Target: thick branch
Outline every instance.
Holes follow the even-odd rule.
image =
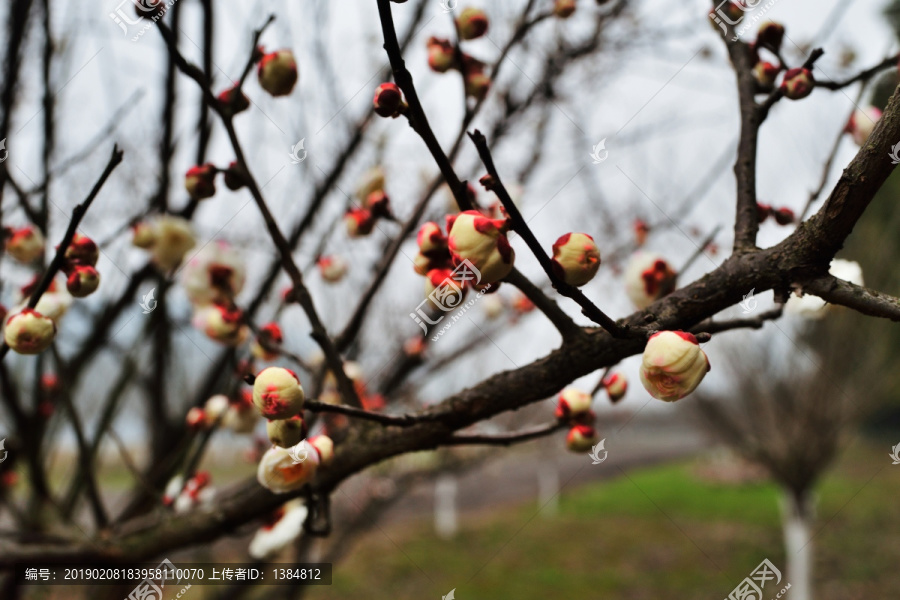
[[[900,299],[886,294],[857,285],[832,276],[827,276],[802,283],[801,286],[804,293],[814,294],[830,303],[848,307],[868,316],[890,319],[892,321],[900,321]]]

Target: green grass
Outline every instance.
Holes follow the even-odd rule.
[[[389,527],[362,538],[346,561],[336,566],[333,587],[316,589],[310,597],[326,599],[439,598],[454,587],[460,600],[522,600],[554,598],[722,599],[765,557],[784,569],[776,487],[768,483],[727,485],[698,480],[691,462],[687,462],[629,472],[627,476],[578,488],[562,496],[559,514],[550,518],[538,514],[535,503],[504,507],[474,516],[464,516],[461,533],[451,541],[436,539],[428,522]],[[819,488],[819,532],[813,541],[816,552],[817,600],[899,597],[900,592],[898,532],[900,528],[900,466],[892,467],[883,447],[855,445],[851,448]]]

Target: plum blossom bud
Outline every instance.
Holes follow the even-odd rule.
[[[194,247],[196,243],[191,224],[185,219],[171,215],[158,215],[135,227],[135,235],[133,243],[137,246],[150,250],[153,263],[162,271],[169,271],[173,269],[179,264],[190,249]]]
[[[483,10],[477,8],[469,7],[462,11],[456,21],[460,39],[463,40],[470,40],[478,38],[484,35],[487,31],[489,27],[489,22],[487,16]]]
[[[791,209],[784,207],[775,209],[771,212],[776,222],[780,225],[788,225],[794,222],[796,217],[794,212]]]
[[[44,238],[40,231],[35,227],[30,226],[12,230],[8,233],[9,237],[6,242],[6,250],[8,254],[18,261],[25,264],[31,263],[43,256],[44,250]]]
[[[238,165],[236,161],[232,161],[229,165],[227,169],[223,171],[223,179],[226,186],[229,190],[236,191],[246,186],[246,178],[244,172]]]
[[[794,292],[798,295],[792,294],[785,304],[785,314],[816,320],[823,318],[828,311],[826,309],[831,306],[825,300],[810,294],[799,295],[799,292]],[[828,270],[830,275],[860,286],[864,285],[862,269],[857,262],[840,259],[833,259]]]
[[[318,435],[309,439],[309,443],[315,448],[319,456],[320,464],[324,466],[331,464],[334,456],[334,443],[332,439],[325,435]]]
[[[249,334],[248,329],[244,322],[243,312],[239,308],[218,304],[212,304],[198,307],[195,311],[192,321],[194,327],[204,332],[209,338],[229,346],[237,346],[245,342]]]
[[[662,331],[650,337],[644,350],[640,375],[641,382],[650,395],[658,399],[671,402],[681,399],[695,390],[710,369],[708,358],[693,335],[682,331]]]
[[[276,494],[285,493],[297,490],[313,479],[319,464],[318,452],[311,448],[308,442],[300,442],[307,453],[307,458],[299,463],[295,462],[288,449],[275,446],[267,450],[260,461],[257,472],[257,480],[263,487]]]
[[[757,202],[757,218],[759,223],[764,222],[772,213],[772,207],[769,205]]]
[[[230,405],[228,397],[222,394],[217,394],[209,398],[204,404],[203,410],[205,415],[206,421],[205,423],[207,427],[211,427],[220,421],[224,416]]]
[[[8,346],[14,351],[20,354],[32,355],[41,353],[50,346],[56,334],[56,326],[53,320],[30,308],[26,308],[8,318],[4,332],[4,338]]]
[[[222,111],[230,115],[234,115],[249,109],[250,102],[247,96],[236,85],[225,90],[218,95],[217,100]]]
[[[362,176],[356,190],[356,195],[360,200],[364,200],[372,193],[378,191],[383,191],[385,188],[385,175],[384,171],[381,167],[377,166],[369,169]]]
[[[73,300],[71,295],[65,290],[58,287],[56,280],[52,280],[46,292],[42,295],[35,308],[36,311],[44,316],[53,320],[58,326],[61,319],[66,313]],[[20,305],[12,309],[8,316],[20,312],[25,308],[30,297],[36,289],[40,279],[36,276],[33,281],[20,289]]]
[[[533,302],[528,297],[520,293],[515,296],[512,302],[512,307],[514,311],[520,315],[526,314],[531,312],[536,308]]]
[[[132,244],[136,247],[144,249],[150,249],[156,242],[156,229],[149,223],[140,222],[133,225],[132,228],[133,235]]]
[[[387,82],[380,85],[376,89],[373,101],[374,109],[379,116],[386,117],[396,117],[400,115],[405,107],[401,90],[395,83]]]
[[[184,486],[184,478],[180,475],[176,475],[166,484],[162,501],[165,506],[170,506],[180,494]]]
[[[485,315],[488,320],[494,320],[502,315],[505,307],[503,300],[499,295],[490,294],[484,296],[481,301],[481,305]]]
[[[348,235],[353,238],[365,236],[371,233],[374,227],[375,219],[369,210],[358,208],[354,208],[349,210],[345,213],[344,220]]]
[[[217,302],[228,303],[243,289],[246,277],[244,256],[226,241],[216,240],[206,245],[190,259],[184,267],[181,277],[181,282],[192,304],[199,306]]]
[[[272,96],[278,97],[290,94],[298,79],[298,68],[293,53],[288,49],[284,49],[265,54],[258,63],[258,79],[261,87]]]
[[[270,361],[275,360],[280,354],[278,351],[283,342],[283,335],[278,323],[271,322],[260,327],[258,336],[251,347],[251,354],[255,357],[261,360]]]
[[[811,71],[805,68],[794,68],[785,72],[781,85],[781,89],[785,96],[792,100],[798,100],[809,96],[812,92],[815,85],[815,81]]]
[[[595,429],[589,425],[579,424],[571,428],[568,433],[566,439],[566,446],[569,451],[577,453],[589,452],[599,441],[599,437]]]
[[[348,269],[348,264],[344,259],[337,255],[320,257],[317,262],[318,269],[323,280],[329,283],[336,283],[341,281],[347,273]]]
[[[197,200],[205,199],[214,196],[216,192],[215,185],[215,177],[218,170],[213,164],[207,163],[206,164],[192,167],[188,170],[185,176],[185,187],[192,199]]]
[[[267,422],[267,434],[271,442],[275,445],[284,448],[289,448],[299,443],[306,438],[307,432],[307,427],[305,422],[301,415],[296,415],[288,419],[271,420]]]
[[[427,222],[421,226],[417,236],[417,243],[421,253],[426,255],[434,253],[439,253],[447,250],[448,240],[437,223],[433,222]]]
[[[236,433],[241,434],[252,433],[259,419],[259,414],[254,407],[252,397],[252,392],[249,390],[243,390],[238,399],[230,402],[228,407],[224,414],[222,421],[222,426]]]
[[[758,31],[757,39],[755,43],[756,47],[761,47],[766,48],[777,54],[780,50],[785,33],[785,29],[783,25],[772,21],[769,21],[762,24]]]
[[[185,421],[188,428],[195,430],[206,428],[206,417],[205,412],[202,408],[196,407],[192,407],[187,413]]]
[[[256,377],[253,388],[253,403],[262,415],[268,419],[285,419],[298,415],[302,411],[305,398],[304,391],[296,374],[292,371],[278,367],[269,367],[261,371]]]
[[[753,70],[753,75],[759,85],[760,90],[767,92],[773,90],[780,68],[772,63],[764,61],[758,61]]]
[[[366,209],[370,211],[375,218],[393,218],[391,211],[389,196],[382,190],[370,193],[365,200],[364,205]]]
[[[209,486],[211,478],[208,472],[204,471],[199,471],[192,478],[188,480],[183,489],[173,503],[173,507],[176,513],[182,514],[190,511],[197,507],[210,505],[214,499],[215,493],[214,489]]]
[[[469,67],[467,66],[464,80],[466,95],[480,101],[485,98],[491,86],[491,78],[484,72],[484,68]]]
[[[78,265],[95,266],[99,257],[99,250],[95,242],[86,236],[78,233],[75,233],[73,238],[65,253],[65,260],[68,265]]]
[[[677,274],[661,256],[647,252],[639,251],[632,255],[626,267],[624,277],[627,294],[637,308],[642,309],[648,306],[658,299],[672,292],[676,288]]]
[[[77,298],[83,298],[93,293],[99,287],[100,279],[100,273],[92,266],[74,266],[69,272],[67,279],[67,289],[71,295]]]
[[[576,10],[576,0],[556,0],[555,2],[553,11],[555,16],[565,19],[571,16]]]
[[[591,395],[576,388],[572,387],[567,387],[558,395],[558,402],[555,413],[555,417],[561,421],[567,421],[572,418],[590,411],[593,400]]]
[[[429,66],[434,72],[443,73],[454,67],[456,61],[455,50],[454,46],[446,39],[432,37],[427,41],[428,61]]]
[[[498,282],[509,274],[513,267],[515,259],[515,252],[511,247],[506,235],[507,224],[504,220],[486,218],[477,211],[471,210],[460,213],[453,219],[448,220],[448,247],[456,265],[467,259],[481,274],[481,284]]]
[[[845,131],[851,134],[853,140],[859,146],[863,146],[868,139],[882,115],[882,111],[876,107],[871,106],[864,109],[858,109],[853,112],[847,124]]]
[[[628,382],[624,374],[617,372],[610,374],[603,379],[602,383],[608,394],[613,405],[623,398],[627,391]]]
[[[601,263],[600,253],[591,235],[580,233],[569,233],[560,237],[552,246],[553,254],[552,264],[555,275],[569,285],[582,286],[589,282],[596,274]]]

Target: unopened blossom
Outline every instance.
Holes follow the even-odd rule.
[[[230,302],[243,288],[246,279],[244,255],[226,241],[216,240],[208,243],[186,262],[181,274],[181,282],[192,304],[199,306],[220,302]]]
[[[297,376],[293,371],[279,367],[269,367],[261,371],[256,376],[253,388],[253,403],[262,415],[268,419],[286,419],[301,413],[305,397],[304,391]]]
[[[447,39],[432,37],[427,41],[428,63],[429,67],[434,71],[439,73],[443,73],[454,67],[456,60],[455,48]]]
[[[270,441],[276,446],[284,448],[289,448],[299,443],[306,438],[307,432],[307,426],[302,416],[298,414],[286,419],[282,419],[268,420],[266,429]]]
[[[286,493],[297,490],[313,479],[319,464],[319,455],[314,449],[306,450],[306,459],[299,462],[295,461],[289,449],[273,446],[267,450],[261,459],[257,471],[257,481],[264,487],[275,494]],[[310,447],[308,442],[304,441],[300,443]]]
[[[192,407],[187,413],[185,419],[185,423],[189,429],[202,429],[206,427],[206,417],[205,412],[202,408],[196,407]]]
[[[863,109],[858,109],[854,111],[850,118],[846,127],[846,131],[851,134],[852,138],[857,145],[862,146],[865,144],[882,115],[882,111],[876,107],[870,106]]]
[[[349,267],[347,262],[340,256],[334,254],[329,256],[323,256],[318,259],[317,264],[320,274],[323,280],[329,283],[336,283],[341,281],[347,273]]]
[[[592,447],[599,442],[599,437],[595,429],[589,425],[579,424],[572,427],[569,431],[566,438],[566,446],[569,451],[576,453],[582,453],[591,451]]]
[[[593,399],[590,394],[573,387],[566,387],[559,395],[555,415],[558,420],[566,421],[576,416],[590,411]]]
[[[810,70],[805,68],[794,68],[785,72],[781,85],[781,89],[787,99],[798,100],[807,97],[812,93],[815,85],[815,80]]]
[[[356,195],[362,202],[372,193],[378,191],[383,191],[385,188],[385,175],[384,171],[380,166],[376,166],[369,169],[363,173],[357,185]]]
[[[785,305],[785,312],[788,314],[814,320],[823,318],[826,314],[828,305],[826,301],[817,296],[806,294],[799,296],[796,292],[789,297]],[[864,285],[862,270],[858,262],[841,259],[833,259],[829,268],[829,274],[835,277],[860,286]]]
[[[652,336],[648,341],[643,354],[640,375],[641,383],[652,397],[666,401],[676,401],[686,396],[695,390],[710,369],[709,361],[693,335],[682,331],[662,331]]]
[[[298,79],[298,68],[292,51],[287,48],[263,55],[258,65],[258,79],[261,87],[270,94],[276,97],[290,94]]]
[[[469,210],[448,219],[448,247],[456,265],[468,260],[479,271],[481,284],[498,282],[511,272],[515,261],[515,253],[509,243],[506,233],[508,226],[506,221],[486,218],[477,211]]]
[[[184,258],[188,251],[197,245],[190,222],[183,218],[172,215],[157,215],[146,220],[135,227],[133,244],[150,251],[153,263],[162,271],[167,272],[175,268]]]
[[[316,450],[318,454],[320,464],[326,466],[332,463],[334,456],[334,443],[332,439],[326,435],[318,435],[311,437],[308,441]]]
[[[582,286],[589,282],[597,274],[601,261],[599,249],[591,236],[583,233],[569,233],[560,237],[552,246],[553,257],[552,262],[554,274],[569,285]]]
[[[207,164],[195,166],[190,168],[185,175],[185,187],[192,199],[197,200],[205,199],[214,196],[216,192],[215,183],[215,177],[218,171],[214,165],[207,163]]]
[[[456,21],[460,39],[463,40],[470,40],[478,38],[484,35],[487,31],[489,27],[489,21],[487,16],[483,10],[476,8],[470,7],[462,10]]]
[[[637,308],[642,309],[648,306],[658,299],[674,291],[678,275],[665,259],[658,255],[643,251],[638,251],[631,256],[625,270],[624,276],[626,293]]]
[[[785,33],[785,29],[782,24],[771,21],[767,21],[760,26],[755,44],[758,47],[762,47],[770,50],[775,53],[779,53]]]
[[[777,66],[771,63],[764,61],[758,61],[753,70],[754,77],[759,85],[760,90],[765,91],[771,91],[774,87],[778,75],[781,69]]]
[[[192,321],[193,326],[202,331],[210,338],[216,341],[229,346],[237,346],[245,342],[249,334],[249,329],[244,322],[243,312],[237,307],[218,304],[212,304],[196,307]]]
[[[253,401],[252,391],[243,389],[237,399],[231,401],[224,415],[222,422],[222,426],[238,434],[247,434],[253,432],[260,417],[254,406]]]
[[[248,109],[250,105],[249,98],[239,89],[237,85],[233,85],[222,92],[216,97],[219,105],[225,113],[233,116]]]
[[[396,117],[400,115],[405,107],[401,90],[395,83],[387,82],[379,85],[376,89],[373,101],[374,110],[379,116],[386,117]]]
[[[602,382],[604,387],[606,390],[612,403],[616,403],[623,398],[627,391],[628,386],[628,382],[624,374],[618,372],[614,372],[605,377]]]
[[[348,235],[353,238],[365,236],[371,233],[375,224],[375,218],[369,210],[358,208],[354,208],[349,210],[345,213],[344,220]]]
[[[88,237],[76,232],[64,255],[66,265],[72,266],[76,265],[85,266],[95,266],[99,258],[99,249],[94,241]]]
[[[577,5],[575,0],[555,0],[553,12],[555,16],[565,19],[573,15],[576,10]]]
[[[17,229],[13,229],[7,230],[6,252],[16,260],[22,263],[28,264],[33,262],[43,256],[45,244],[44,238],[39,229],[32,226],[28,226]]]
[[[280,326],[276,323],[272,322],[264,325],[259,328],[259,333],[256,338],[250,349],[253,356],[261,360],[270,361],[275,360],[281,354],[278,350],[283,343],[283,335]]]
[[[67,290],[73,297],[80,298],[86,297],[94,292],[98,289],[100,282],[100,274],[93,266],[81,265],[76,265],[69,270],[67,277]]]
[[[183,514],[200,507],[210,506],[213,502],[215,494],[214,489],[209,485],[211,480],[208,472],[200,471],[193,477],[186,482],[181,492],[173,503],[173,507],[176,513]]]
[[[4,338],[7,345],[14,351],[20,354],[32,355],[41,353],[51,345],[56,333],[56,325],[53,320],[30,308],[25,308],[19,312],[7,318],[4,333]]]
[[[206,425],[210,427],[219,422],[224,416],[230,405],[230,401],[228,397],[222,394],[217,394],[210,397],[204,404],[203,408],[206,419]]]

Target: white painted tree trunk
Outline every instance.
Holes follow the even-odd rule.
[[[787,563],[785,579],[782,584],[791,583],[790,600],[812,600],[812,569],[813,565],[812,520],[814,516],[814,501],[809,493],[802,494],[799,498],[792,491],[783,488],[781,499],[782,519]]]
[[[457,498],[457,491],[458,487],[456,478],[449,475],[442,475],[437,480],[435,486],[435,505],[434,524],[437,535],[445,540],[451,538],[458,532]]]

